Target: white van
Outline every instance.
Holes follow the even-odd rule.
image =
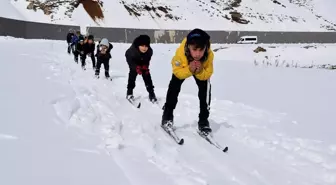
[[[239,44],[254,44],[258,43],[258,39],[257,36],[243,36],[236,42]]]

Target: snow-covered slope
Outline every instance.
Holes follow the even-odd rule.
[[[26,17],[20,13],[20,11],[11,4],[11,0],[2,0],[0,4],[0,16],[3,17],[12,18],[10,19],[26,20]]]
[[[135,1],[129,0],[100,0],[101,4],[97,3],[88,3],[92,0],[85,0],[85,6],[74,3],[78,0],[51,1],[47,0],[34,0],[32,3],[25,0],[11,0],[12,6],[20,12],[26,19],[39,22],[50,22],[58,24],[72,24],[86,26],[118,27],[131,28],[164,29],[191,29],[197,27],[209,30],[231,30],[294,31],[319,31],[336,30],[336,22],[333,7],[336,7],[336,1],[330,0],[227,0],[171,0],[167,1],[159,0],[155,1],[147,0],[139,0]],[[88,15],[87,11],[93,16],[101,11],[103,12],[103,18],[95,21]],[[7,6],[9,0],[5,0],[2,6]],[[6,12],[1,12],[2,16],[6,16]],[[44,5],[38,2],[46,2]],[[232,12],[238,12],[238,14],[232,14]]]
[[[135,94],[143,96],[142,109],[136,109],[128,103],[125,97],[128,68],[123,55],[129,44],[114,44],[110,72],[114,80],[94,79],[90,61],[87,70],[83,71],[65,51],[66,46],[65,42],[15,39],[1,37],[0,100],[1,123],[0,128],[0,184],[9,185],[90,185],[94,184],[143,185],[153,184],[168,185],[236,185],[240,184],[257,185],[302,185],[334,185],[336,181],[336,143],[334,117],[336,108],[335,87],[336,72],[330,70],[283,68],[255,66],[253,61],[266,53],[254,53],[251,47],[232,45],[216,45],[212,48],[226,48],[215,52],[215,71],[212,81],[212,102],[210,119],[215,138],[223,145],[229,145],[229,152],[224,154],[203,140],[195,133],[198,110],[197,89],[193,79],[189,79],[184,82],[175,114],[177,133],[185,138],[185,143],[182,147],[174,143],[160,128],[161,108],[146,101],[146,91],[141,77],[137,78]],[[171,74],[170,60],[177,45],[153,44],[154,54],[151,65],[151,70],[156,92],[159,98],[164,99]],[[313,54],[300,59],[317,61],[321,57],[335,58],[334,53],[335,45],[319,45],[306,50]],[[289,60],[290,52],[303,52],[302,45],[294,45],[277,49],[264,45],[271,57],[277,52],[283,54],[283,59]]]

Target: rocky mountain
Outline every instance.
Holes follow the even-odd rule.
[[[24,2],[28,10],[37,12],[42,11],[46,16],[50,16],[50,21],[56,23],[62,20],[71,19],[74,12],[83,7],[86,12],[97,25],[104,26],[114,26],[115,20],[111,23],[106,23],[110,16],[111,12],[128,12],[124,14],[119,13],[121,19],[129,20],[131,18],[140,22],[145,19],[149,19],[155,22],[158,27],[166,27],[167,22],[183,26],[184,22],[188,22],[192,21],[196,24],[204,24],[198,21],[200,17],[210,24],[211,29],[215,29],[214,24],[225,24],[225,27],[233,25],[238,28],[246,28],[250,25],[255,25],[251,27],[261,27],[258,25],[271,25],[265,29],[272,29],[277,24],[281,24],[283,30],[285,26],[294,27],[290,25],[305,25],[307,30],[312,25],[312,29],[319,30],[336,31],[336,26],[335,21],[330,20],[330,16],[321,15],[319,11],[315,9],[316,2],[322,3],[328,0],[233,0],[195,0],[191,1],[181,0],[139,0],[135,1],[125,0],[114,0],[115,4],[111,4],[110,0],[14,0],[17,2]],[[117,15],[113,14],[114,18]]]

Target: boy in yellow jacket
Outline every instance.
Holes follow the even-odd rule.
[[[200,29],[195,29],[190,32],[177,49],[175,55],[171,61],[173,73],[169,85],[166,97],[166,102],[163,108],[162,122],[162,126],[172,128],[174,121],[173,110],[174,110],[178,101],[178,97],[182,84],[186,78],[193,76],[198,87],[198,94],[200,106],[200,109],[198,125],[198,129],[202,132],[206,134],[210,133],[212,131],[210,127],[208,119],[209,115],[210,106],[211,98],[211,91],[210,78],[213,73],[213,64],[214,54],[210,47],[210,36],[204,31]]]

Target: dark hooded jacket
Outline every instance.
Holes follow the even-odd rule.
[[[85,54],[92,53],[90,54],[94,55],[95,46],[94,39],[93,35],[89,35],[85,40],[84,43],[85,41],[84,46],[84,52]],[[93,40],[93,43],[91,44],[88,43],[88,40]]]
[[[86,43],[84,45],[84,53],[86,54],[91,53],[93,56],[94,52],[94,51],[96,47],[95,48],[95,43],[93,42],[92,44]]]
[[[84,53],[85,44],[84,41],[84,37],[83,36],[79,36],[78,38],[78,42],[76,44],[76,50],[79,54],[83,55]],[[80,44],[80,41],[83,41],[83,44]]]
[[[96,56],[98,61],[107,61],[111,58],[112,58],[111,54],[110,53],[113,48],[113,46],[110,42],[109,45],[109,46],[105,54],[102,54],[100,51],[100,41],[99,44],[98,43],[96,53],[95,57]]]
[[[150,46],[150,40],[149,36],[145,35],[140,35],[135,39],[130,47],[125,53],[126,60],[131,70],[136,70],[136,66],[140,65],[142,66],[144,65],[148,67],[150,65],[150,61],[153,54],[153,51],[151,47]],[[137,48],[141,45],[145,45],[149,47],[148,48],[147,52],[144,53],[140,52],[141,51]]]
[[[71,32],[70,31],[67,35],[67,43],[70,44],[72,39],[72,38],[75,34]]]

